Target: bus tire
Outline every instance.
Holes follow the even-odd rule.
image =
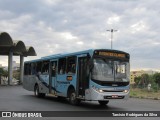
[[[69,95],[69,103],[73,105],[80,105],[78,104],[82,101],[81,100],[76,98],[76,95],[75,90],[70,90]]]
[[[34,92],[34,94],[36,97],[43,98],[45,97],[45,93],[40,93],[39,90],[39,86],[37,85],[35,85]]]
[[[43,98],[47,95],[45,93],[40,93],[40,98]]]
[[[37,97],[39,97],[39,89],[38,85],[35,85],[34,90],[34,95]]]
[[[104,106],[110,102],[108,101],[98,101],[101,106]]]
[[[57,97],[58,101],[62,101],[66,99],[65,97],[59,96]]]

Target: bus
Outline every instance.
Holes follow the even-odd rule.
[[[61,54],[52,55],[40,58],[35,60],[27,61],[24,64],[24,71],[23,88],[30,91],[34,91],[34,95],[38,97],[45,97],[45,95],[52,94],[53,96],[57,96],[57,98],[67,98],[71,104],[75,105],[80,103],[82,101],[98,101],[100,105],[104,105],[108,104],[109,100],[118,99],[127,99],[129,96],[130,86],[129,81],[130,75],[130,61],[129,63],[130,56],[128,53],[121,51],[117,50],[105,49],[92,49],[73,53]]]

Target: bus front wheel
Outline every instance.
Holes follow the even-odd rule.
[[[75,105],[77,105],[81,102],[79,98],[78,100],[76,97],[76,94],[74,90],[71,90],[69,94],[69,100],[70,104]]]
[[[100,105],[104,106],[105,105],[109,103],[109,101],[98,101]]]

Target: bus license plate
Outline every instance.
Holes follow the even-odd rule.
[[[112,95],[112,98],[118,98],[118,95]]]

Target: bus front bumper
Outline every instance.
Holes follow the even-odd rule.
[[[129,91],[121,92],[105,92],[101,91],[91,88],[89,90],[88,88],[85,92],[85,99],[87,100],[100,101],[98,100],[103,101],[113,99],[125,99],[125,100],[129,98]]]

